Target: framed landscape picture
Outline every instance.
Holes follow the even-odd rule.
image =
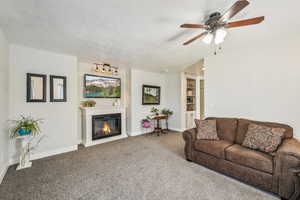
[[[121,96],[121,79],[119,78],[107,77],[85,74],[84,79],[84,97],[87,98],[120,98]]]
[[[143,85],[143,89],[142,104],[145,105],[159,105],[160,103],[160,88],[159,86]]]

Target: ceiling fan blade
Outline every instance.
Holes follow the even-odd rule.
[[[206,25],[192,24],[183,24],[179,27],[184,28],[204,28],[205,29],[210,27]]]
[[[225,22],[232,18],[233,17],[242,10],[250,4],[249,1],[245,0],[240,0],[236,2],[230,9],[226,11],[220,19],[220,21]]]
[[[228,23],[225,27],[227,28],[231,28],[245,26],[258,24],[262,22],[263,20],[264,22],[265,17],[263,16],[259,17],[258,17],[250,19],[244,20]]]
[[[183,44],[183,45],[187,45],[196,40],[208,34],[207,30],[206,32],[204,32],[200,34],[188,41]]]

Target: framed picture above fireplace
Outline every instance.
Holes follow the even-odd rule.
[[[120,98],[121,96],[121,80],[120,78],[108,77],[85,74],[84,77],[84,97],[87,98]]]
[[[142,100],[142,104],[145,105],[159,105],[160,103],[160,87],[158,86],[147,85],[143,85],[142,91],[143,90]]]

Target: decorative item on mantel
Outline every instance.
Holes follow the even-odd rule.
[[[96,101],[92,100],[88,100],[81,102],[81,105],[84,107],[95,107],[96,103]]]
[[[32,162],[30,160],[30,154],[32,150],[34,150],[41,141],[44,138],[42,137],[37,141],[35,145],[32,145],[33,140],[38,136],[39,136],[41,132],[40,129],[39,124],[43,122],[43,120],[41,119],[34,119],[31,117],[27,117],[21,116],[21,120],[10,120],[13,124],[11,129],[10,130],[10,136],[11,138],[15,138],[21,140],[22,149],[21,152],[19,159],[19,165],[17,166],[17,170],[28,168],[32,166]]]
[[[115,106],[120,106],[121,104],[120,99],[116,99],[113,103],[112,105]]]
[[[99,72],[107,74],[117,75],[118,73],[118,67],[111,66],[110,64],[104,63],[98,64],[100,63],[94,63],[95,66],[94,71],[95,72]]]

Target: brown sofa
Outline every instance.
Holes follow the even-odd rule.
[[[219,141],[202,140],[196,140],[196,129],[191,129],[184,132],[183,137],[185,141],[185,153],[187,161],[192,161],[233,177],[250,184],[279,195],[283,199],[300,199],[299,194],[300,190],[299,186],[300,180],[298,175],[300,171],[300,142],[293,138],[293,129],[287,125],[276,123],[252,121],[246,119],[226,118],[206,118],[209,119],[216,119],[217,123],[217,132],[220,139]],[[272,127],[280,127],[285,129],[284,138],[283,142],[273,155],[254,150],[241,146],[248,128],[249,122]]]

